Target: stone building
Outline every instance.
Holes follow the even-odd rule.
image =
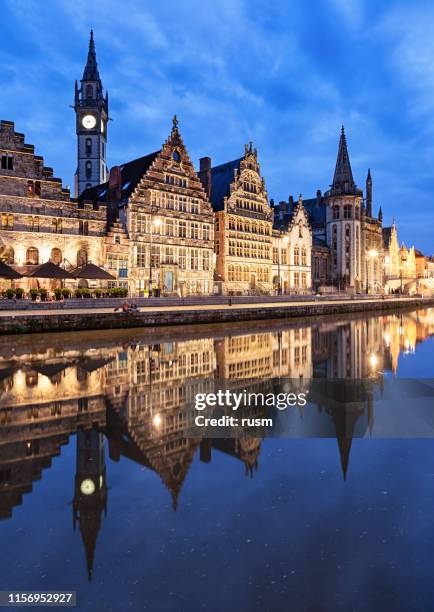
[[[129,261],[123,256],[118,272],[119,278],[128,279],[130,294],[144,296],[151,289],[170,295],[209,294],[213,292],[214,242],[213,214],[209,201],[191,161],[178,129],[178,123],[175,116],[171,133],[161,149],[153,153],[111,169],[109,182],[84,191],[79,200],[83,204],[91,203],[95,206],[107,205],[109,228],[116,222],[123,227],[124,235],[119,237],[120,242],[128,238],[130,246]]]
[[[26,143],[23,134],[15,131],[13,122],[0,121],[0,155],[1,159],[0,176],[0,259],[14,266],[20,272],[31,272],[37,265],[49,261],[72,268],[91,261],[97,265],[104,264],[104,239],[106,232],[106,205],[79,204],[71,200],[69,189],[63,188],[61,179],[53,177],[53,169],[44,166],[44,159],[35,153],[34,146]],[[40,282],[35,279],[23,279],[19,283],[24,289]]]
[[[312,266],[312,232],[309,220],[309,216],[303,205],[301,194],[297,203],[291,206],[291,202],[280,202],[279,207],[274,207],[273,256],[272,274],[273,278],[273,286],[277,294],[284,293],[307,293],[311,292],[312,282],[311,272]]]
[[[220,283],[222,292],[237,295],[256,293],[270,294],[272,290],[272,233],[273,213],[269,204],[264,179],[261,175],[256,148],[246,144],[243,157],[211,168],[211,158],[201,158],[199,176],[212,205],[215,215],[216,280]]]

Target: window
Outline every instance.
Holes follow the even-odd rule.
[[[118,274],[120,278],[127,278],[128,276],[128,257],[126,256],[119,256],[118,265]]]
[[[58,248],[54,248],[51,250],[51,254],[50,258],[51,262],[57,265],[59,265],[62,261],[62,253],[60,249]]]
[[[2,169],[13,170],[13,159],[12,155],[6,154],[2,154],[1,159],[1,167]]]
[[[302,248],[302,265],[305,266],[307,265],[307,253],[305,248]]]
[[[14,217],[12,214],[2,213],[1,218],[1,223],[2,229],[13,229],[14,223]]]
[[[199,235],[199,227],[198,223],[194,222],[191,223],[190,237],[193,239],[198,239]]]
[[[79,234],[82,235],[88,235],[89,233],[89,225],[88,221],[83,220],[79,220]]]
[[[158,268],[160,265],[160,249],[159,245],[152,245],[151,256],[151,266],[154,267]]]
[[[90,157],[92,153],[92,139],[88,137],[85,142],[85,153],[87,157]]]
[[[115,244],[121,244],[121,239],[119,235],[116,235],[115,238]]]
[[[88,255],[86,249],[82,248],[77,253],[77,268],[86,264],[88,260]]]
[[[52,224],[53,232],[56,233],[62,233],[62,219],[52,219]]]
[[[352,207],[350,204],[346,204],[345,206],[344,204],[344,218],[347,219],[351,219],[352,217]]]
[[[204,225],[203,226],[203,240],[210,240],[210,235],[211,237],[210,230],[210,226],[206,224]]]
[[[294,250],[294,265],[300,265],[300,252],[298,247],[295,247]]]
[[[86,160],[85,168],[86,178],[90,179],[92,176],[92,162],[88,160],[87,162]]]
[[[181,156],[178,150],[175,150],[173,153],[172,158],[173,156],[173,160],[179,163],[181,159]]]
[[[198,270],[199,268],[199,264],[198,253],[197,249],[191,249],[190,254],[190,266],[191,270]]]
[[[145,267],[146,265],[146,256],[145,245],[143,244],[138,244],[136,248],[136,266],[139,267]]]
[[[202,254],[202,267],[204,271],[209,271],[210,269],[210,253],[208,250],[204,250]]]
[[[174,236],[174,225],[173,220],[169,219],[167,219],[166,222],[166,235],[169,236]]]
[[[179,261],[179,268],[182,269],[186,269],[186,249],[184,248],[180,248],[179,251],[178,259]]]
[[[181,220],[180,222],[179,220],[179,237],[184,238],[186,238],[187,234],[187,226],[185,221]]]
[[[28,180],[30,181],[27,181],[27,197],[32,197],[34,194],[34,184],[32,180]]]
[[[340,212],[339,207],[338,205],[334,205],[333,208],[333,219],[339,219],[340,217]]]
[[[182,212],[187,212],[187,197],[185,196],[179,196],[179,210]]]
[[[26,256],[26,263],[29,265],[38,265],[39,261],[39,254],[38,249],[34,247],[31,247],[27,249]]]
[[[2,261],[8,264],[14,264],[14,249],[11,247],[7,247],[2,251],[4,252],[0,252],[0,261]]]
[[[199,204],[198,200],[194,199],[192,199],[191,202],[191,213],[198,214],[199,212]]]
[[[93,89],[92,85],[88,84],[86,87],[86,97],[87,99],[91,99],[93,96]]]
[[[40,220],[38,216],[30,216],[29,219],[30,231],[40,232],[39,231],[39,226]]]

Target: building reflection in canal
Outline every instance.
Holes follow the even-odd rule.
[[[88,574],[91,578],[98,533],[108,505],[110,464],[105,460],[118,461],[123,457],[155,472],[170,493],[174,510],[178,507],[181,489],[193,459],[208,463],[222,451],[243,463],[246,475],[250,477],[258,470],[262,438],[245,434],[232,439],[215,439],[188,435],[194,411],[181,408],[191,405],[192,395],[213,389],[213,380],[226,380],[237,386],[253,379],[265,381],[272,387],[282,378],[305,382],[314,379],[367,379],[380,386],[386,372],[396,373],[400,354],[414,351],[417,344],[434,333],[434,308],[412,313],[372,317],[358,320],[322,321],[310,326],[273,323],[267,328],[262,324],[255,328],[193,328],[156,333],[151,339],[139,331],[89,340],[78,334],[70,336],[66,348],[53,335],[19,339],[12,353],[8,346],[0,347],[0,519],[11,519],[14,509],[31,490],[74,433],[76,448],[76,468],[72,506],[73,525],[81,535],[85,550]],[[330,404],[318,404],[317,409],[328,421],[332,435],[336,436],[344,479],[347,475],[352,437],[358,428],[359,435],[372,429],[376,407],[368,392],[364,402],[339,414]]]

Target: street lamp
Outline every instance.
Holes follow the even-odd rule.
[[[152,298],[152,247],[153,231],[154,225],[157,229],[157,227],[161,226],[162,221],[158,217],[154,219],[152,217],[153,213],[151,210],[150,233],[150,241],[149,264],[149,281],[148,298]]]

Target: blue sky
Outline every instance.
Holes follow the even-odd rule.
[[[363,188],[368,166],[374,180],[374,211],[382,205],[385,225],[397,218],[400,240],[415,245],[431,255],[434,251],[434,6],[426,2],[339,0],[292,0],[268,2],[255,0],[162,0],[158,2],[125,0],[118,2],[3,0],[0,4],[0,43],[2,62],[0,72],[0,118],[11,119],[66,184],[72,185],[75,168],[75,123],[72,109],[74,80],[81,77],[86,57],[90,27],[94,29],[98,61],[104,87],[109,90],[111,122],[109,126],[108,161],[109,167],[158,149],[170,131],[172,114],[177,113],[184,140],[196,165],[200,156],[209,155],[215,164],[238,157],[249,139],[256,144],[270,197],[279,200],[301,193],[311,198],[318,187],[324,191],[332,180],[340,126],[345,125],[355,180]]]

